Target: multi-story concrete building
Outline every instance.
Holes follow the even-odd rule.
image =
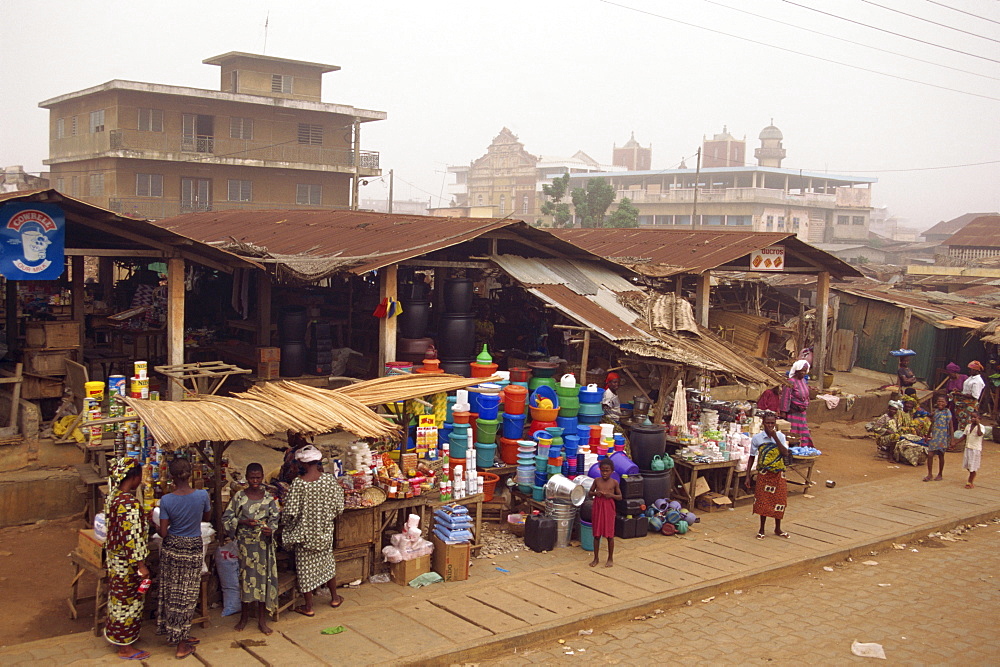
[[[537,156],[527,151],[516,135],[506,127],[493,140],[485,154],[468,165],[448,167],[448,173],[454,176],[455,181],[448,184],[446,191],[453,199],[452,206],[431,209],[431,214],[440,216],[501,217],[508,215],[533,223],[541,217],[541,206],[544,201],[542,186],[565,174],[579,174],[624,171],[624,167],[601,164],[581,150],[571,157]],[[568,193],[564,201],[569,201]]]
[[[386,119],[386,113],[322,102],[322,74],[341,69],[335,66],[231,51],[202,62],[220,67],[220,90],[213,90],[118,80],[48,99],[38,105],[50,110],[50,180],[57,190],[126,215],[156,219],[191,211],[314,207],[341,208],[351,206],[352,178],[380,176],[378,152],[360,150],[360,123]]]
[[[582,187],[587,179],[597,176],[607,179],[617,191],[616,202],[626,196],[639,209],[639,226],[669,226],[691,228],[694,215],[695,225],[700,227],[729,226],[757,231],[775,231],[792,232],[807,242],[867,241],[871,206],[871,186],[878,179],[813,172],[770,166],[753,166],[711,167],[661,170],[571,175],[570,187]],[[759,160],[778,161],[784,157],[780,131],[771,125],[761,133],[762,148],[755,151]]]

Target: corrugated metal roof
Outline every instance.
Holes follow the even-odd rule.
[[[747,257],[746,268],[749,269],[749,253],[775,245],[783,245],[786,250],[786,265],[789,269],[819,266],[837,278],[862,275],[858,270],[836,257],[806,243],[789,233],[704,230],[656,229],[631,229],[588,228],[584,229],[553,229],[554,234],[595,254],[615,261],[645,275],[664,277],[684,273],[700,273],[732,264]]]
[[[833,289],[851,295],[883,301],[904,308],[908,307],[934,316],[935,320],[939,322],[957,317],[962,317],[983,320],[990,320],[997,317],[998,309],[967,302],[956,296],[938,292],[905,292],[888,288],[866,288],[851,286],[838,286]]]
[[[171,252],[176,251],[189,260],[218,268],[254,268],[265,268],[252,260],[200,242],[196,238],[162,228],[149,221],[120,216],[114,212],[63,194],[54,189],[35,190],[0,193],[0,203],[27,202],[56,203],[63,209],[67,216],[66,247],[84,250],[89,248],[138,249],[168,246]]]
[[[558,259],[540,261],[536,258],[530,258],[506,254],[491,257],[502,269],[525,285],[565,285],[578,294],[585,295],[596,295],[602,286],[614,292],[628,291],[636,289],[636,285],[597,262],[587,262]]]
[[[985,215],[975,218],[946,240],[943,244],[951,247],[957,246],[970,247],[987,247],[996,248],[1000,247],[1000,215]]]
[[[621,306],[623,313],[614,313],[586,296],[578,294],[564,285],[537,285],[526,288],[530,292],[544,301],[557,307],[572,319],[594,329],[603,336],[611,341],[619,341],[625,339],[651,340],[652,336],[631,325],[637,319],[637,315]]]
[[[986,215],[1000,215],[996,212],[984,212],[980,213],[968,213],[947,221],[941,221],[920,234],[926,237],[930,235],[942,235],[953,234],[957,232],[970,222],[978,217]]]

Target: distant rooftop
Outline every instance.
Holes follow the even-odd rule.
[[[878,179],[874,177],[869,177],[806,171],[792,168],[766,167],[753,165],[738,167],[721,167],[703,168],[699,171],[703,174],[750,174],[754,172],[798,177],[857,184],[866,183],[877,183]],[[587,174],[586,177],[626,177],[630,176],[647,177],[666,175],[694,175],[695,169],[670,169],[596,173]]]
[[[221,66],[227,61],[239,59],[249,59],[314,68],[319,70],[323,73],[341,70],[340,66],[289,59],[237,51],[232,51],[203,60],[203,64],[216,65]]]

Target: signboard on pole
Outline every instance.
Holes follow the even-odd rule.
[[[15,281],[34,280],[54,280],[64,272],[65,215],[58,205],[47,203],[9,203],[0,206],[0,272],[6,279]]]
[[[752,251],[750,257],[750,271],[783,271],[785,264],[785,250],[784,246],[771,246],[760,250]]]

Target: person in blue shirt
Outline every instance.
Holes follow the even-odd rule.
[[[177,647],[176,658],[185,658],[194,652],[199,640],[190,636],[191,623],[199,596],[203,561],[203,546],[201,534],[201,522],[210,520],[211,508],[208,492],[194,489],[189,484],[192,468],[189,460],[178,458],[170,462],[169,471],[176,489],[161,499],[159,533],[163,539],[160,562],[160,583],[157,634],[166,634],[168,643]]]
[[[781,524],[787,502],[787,483],[784,477],[785,461],[789,454],[785,435],[776,429],[776,416],[772,411],[763,416],[763,430],[751,438],[751,449],[744,484],[747,491],[751,489],[750,476],[756,462],[753,490],[755,498],[752,513],[760,515],[760,524],[757,539],[764,539],[767,516],[775,519],[775,535],[785,538],[790,537],[789,533],[782,531]]]

